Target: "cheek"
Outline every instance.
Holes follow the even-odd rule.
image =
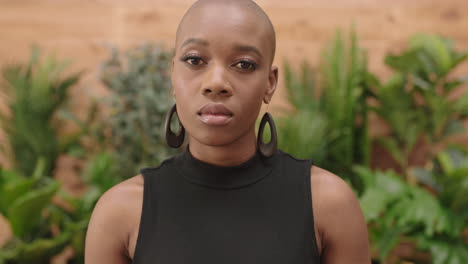
[[[171,76],[173,89],[176,100],[186,100],[198,93],[198,86],[199,78],[191,72],[189,72],[181,66],[175,66]]]
[[[265,94],[268,86],[267,84],[267,80],[264,78],[260,78],[260,80],[257,76],[257,78],[253,78],[250,80],[244,80],[241,84],[240,88],[244,90],[238,94],[243,98],[242,100],[246,102],[248,101],[252,103],[258,101],[260,105],[262,100]]]
[[[247,83],[242,87],[244,90],[238,93],[239,98],[242,105],[242,111],[244,112],[244,116],[248,117],[250,119],[256,119],[262,105],[263,100],[267,87],[264,80],[259,81],[258,79],[254,80],[254,81]]]

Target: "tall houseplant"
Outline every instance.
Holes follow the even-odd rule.
[[[453,74],[455,67],[467,59],[467,54],[454,50],[452,42],[440,36],[419,34],[411,38],[409,48],[400,54],[386,56],[386,62],[396,73],[385,83],[379,83],[375,78],[374,88],[371,93],[378,103],[371,108],[389,125],[389,135],[377,139],[378,143],[382,144],[397,162],[402,175],[391,172],[379,172],[360,167],[355,169],[356,174],[364,184],[364,191],[360,197],[361,205],[369,225],[374,248],[378,251],[380,260],[384,261],[391,252],[400,258],[421,263],[463,263],[468,257],[468,246],[463,235],[468,226],[466,191],[467,185],[466,154],[451,151],[438,153],[440,147],[445,144],[450,135],[464,131],[462,123],[468,116],[468,92],[462,88],[467,79]],[[410,159],[418,142],[424,142],[428,148],[425,159],[425,168],[415,168]],[[420,250],[401,256],[399,250],[404,245]],[[459,93],[458,97],[453,98],[453,92]],[[428,251],[429,255],[420,254]]]
[[[280,136],[280,147],[289,152],[301,158],[313,158],[317,164],[352,181],[355,185],[359,185],[352,176],[351,167],[355,164],[369,165],[370,155],[370,146],[368,132],[368,111],[366,102],[369,78],[373,78],[367,69],[367,61],[365,52],[359,47],[356,32],[351,32],[348,41],[344,40],[341,32],[337,32],[336,36],[323,54],[323,61],[320,72],[314,72],[308,64],[303,64],[299,75],[294,74],[288,65],[285,65],[285,77],[289,100],[296,110],[286,118],[279,120]]]
[[[58,182],[47,177],[43,177],[43,173],[45,166],[45,162],[41,158],[31,177],[24,177],[13,171],[4,170],[0,168],[0,213],[5,216],[11,227],[13,236],[0,250],[0,263],[5,264],[27,264],[31,263],[48,264],[52,258],[54,256],[62,251],[70,241],[72,233],[65,230],[56,233],[54,227],[58,227],[61,223],[54,220],[54,211],[57,207],[51,202],[59,187]]]
[[[443,142],[451,135],[463,131],[463,121],[468,118],[468,92],[460,90],[468,80],[468,76],[456,76],[452,74],[458,65],[467,60],[468,54],[455,50],[451,41],[440,36],[419,34],[411,37],[409,48],[397,55],[388,55],[384,61],[396,72],[388,82],[378,85],[374,95],[379,103],[373,110],[390,125],[390,136],[379,138],[379,143],[383,145],[397,162],[406,176],[411,177],[409,170],[410,166],[409,161],[417,141],[423,139],[428,146],[434,147]],[[437,149],[430,149],[427,160],[431,160],[437,153]],[[454,92],[461,93],[455,100],[451,96]]]
[[[44,159],[44,175],[51,176],[59,153],[65,151],[73,142],[66,140],[60,141],[58,135],[58,120],[56,115],[58,111],[67,101],[69,88],[78,82],[79,74],[64,74],[69,63],[57,59],[51,56],[41,59],[38,48],[34,48],[28,64],[18,64],[5,67],[2,71],[5,84],[1,87],[7,98],[7,112],[0,112],[0,123],[10,145],[2,149],[7,149],[14,167],[23,175],[31,175],[39,159]]]

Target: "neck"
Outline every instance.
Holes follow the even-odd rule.
[[[207,145],[191,137],[190,138],[190,152],[192,156],[201,161],[215,165],[222,166],[235,166],[241,164],[245,162],[255,155],[256,149],[256,138],[254,130],[242,137],[235,141],[225,145],[215,146]]]

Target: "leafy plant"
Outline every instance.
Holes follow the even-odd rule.
[[[48,263],[52,257],[62,251],[69,242],[71,235],[69,232],[62,232],[55,235],[50,224],[51,218],[49,213],[53,210],[54,206],[51,202],[54,195],[57,191],[59,186],[57,182],[51,179],[41,177],[45,167],[45,162],[41,158],[32,177],[24,177],[15,172],[0,170],[0,213],[5,216],[10,224],[13,234],[13,238],[9,240],[5,246],[0,251],[0,263],[12,264],[37,263]]]
[[[460,63],[466,60],[468,55],[455,50],[451,41],[442,37],[431,35],[424,35],[420,34],[412,37],[410,41],[410,47],[399,55],[388,55],[385,61],[396,73],[387,83],[378,85],[374,95],[379,104],[374,111],[389,124],[391,132],[390,136],[379,138],[379,142],[384,146],[398,163],[408,177],[409,158],[417,142],[423,136],[428,145],[433,146],[444,141],[448,136],[463,131],[463,122],[468,116],[468,91],[456,99],[451,99],[450,95],[468,80],[468,76],[462,77],[451,76],[453,71]],[[429,158],[436,154],[432,149]]]
[[[316,73],[305,63],[296,76],[286,64],[285,76],[289,99],[295,110],[292,115],[279,120],[280,147],[300,157],[313,157],[317,164],[349,179],[358,193],[369,227],[373,247],[381,261],[387,260],[389,254],[397,254],[400,246],[408,242],[415,245],[417,249],[430,252],[434,263],[464,263],[468,250],[462,234],[467,225],[466,170],[448,162],[446,153],[439,154],[439,161],[432,166],[436,172],[418,172],[410,170],[409,157],[417,142],[424,136],[425,142],[433,148],[431,155],[435,155],[435,145],[442,142],[450,135],[463,130],[461,123],[467,116],[467,93],[456,99],[451,99],[451,93],[460,88],[466,79],[454,77],[450,72],[466,58],[465,54],[454,51],[450,43],[439,37],[421,35],[413,38],[411,49],[398,56],[388,55],[385,61],[398,72],[385,84],[366,70],[365,54],[358,47],[356,37],[352,34],[349,48],[339,35],[326,51],[321,71]],[[373,110],[389,124],[391,135],[377,139],[392,155],[404,171],[406,179],[394,172],[373,171],[369,169],[369,141],[367,121],[369,108]],[[419,259],[417,254],[399,257],[425,264],[427,260]],[[315,79],[321,80],[321,87],[317,87]],[[370,103],[369,98],[377,99],[377,104]]]
[[[101,72],[101,79],[111,92],[110,100],[112,112],[108,121],[112,136],[112,144],[119,168],[118,172],[126,178],[135,175],[140,168],[157,164],[174,152],[167,147],[162,135],[162,127],[166,113],[173,103],[170,93],[170,74],[169,74],[171,54],[160,47],[152,45],[144,45],[128,52],[124,60],[117,50],[112,50],[112,56],[103,64]]]
[[[438,195],[441,203],[466,221],[468,227],[468,198],[466,194],[468,193],[468,154],[466,150],[454,148],[450,148],[447,150],[439,153],[428,167],[432,169],[420,168],[413,168],[412,173],[421,183],[431,188],[432,191]]]
[[[350,35],[349,45],[347,49],[339,33],[330,48],[325,51],[325,56],[323,68],[323,108],[327,117],[331,121],[331,126],[337,135],[335,140],[329,147],[333,155],[328,159],[330,163],[337,163],[341,164],[343,170],[349,169],[353,164],[369,164],[369,153],[370,149],[368,133],[368,119],[366,98],[368,87],[368,79],[372,77],[367,68],[367,62],[366,53],[359,47],[356,33],[353,31]]]
[[[64,152],[73,142],[67,141],[61,142],[58,137],[56,113],[66,102],[68,89],[79,81],[79,74],[73,74],[63,77],[68,64],[67,62],[59,61],[53,57],[47,57],[40,61],[39,49],[33,49],[31,57],[27,64],[10,65],[2,70],[3,77],[6,83],[3,90],[7,96],[8,112],[0,113],[0,123],[6,135],[10,145],[11,159],[15,168],[23,175],[31,175],[38,160],[42,158],[45,162],[44,175],[52,175],[56,159],[60,152]]]
[[[74,251],[74,256],[68,263],[84,263],[84,250],[86,231],[93,209],[102,194],[121,180],[116,176],[117,170],[116,162],[113,155],[107,152],[101,152],[96,154],[93,158],[89,160],[83,172],[82,177],[87,187],[87,191],[82,195],[78,197],[74,197],[65,192],[60,193],[61,197],[67,201],[73,209],[70,211],[62,210],[58,212],[63,219],[59,221],[67,223],[67,229],[72,230],[71,245]]]
[[[290,103],[295,107],[294,112],[288,113],[288,117],[279,118],[278,123],[279,132],[278,137],[279,144],[281,149],[298,157],[305,158],[314,158],[315,162],[320,163],[326,160],[327,154],[327,140],[325,140],[328,130],[328,121],[325,116],[320,107],[320,101],[314,94],[316,85],[312,76],[314,72],[308,64],[304,62],[297,77],[288,64],[284,64],[286,86]]]
[[[348,42],[344,41],[341,32],[337,32],[336,37],[323,54],[322,72],[320,72],[321,88],[316,90],[313,72],[307,64],[303,64],[299,75],[295,76],[288,65],[285,65],[285,78],[289,99],[295,109],[293,113],[279,122],[280,147],[285,150],[299,157],[306,158],[313,157],[317,164],[338,174],[350,178],[354,181],[350,169],[353,164],[369,165],[370,149],[368,131],[368,108],[366,100],[369,80],[374,77],[367,71],[367,61],[365,52],[359,47],[355,32],[350,33]]]
[[[373,247],[379,254],[380,260],[385,260],[392,249],[396,247],[399,242],[408,241],[416,244],[419,249],[431,251],[433,263],[463,263],[468,253],[468,245],[464,242],[462,233],[467,224],[467,215],[448,208],[442,201],[421,187],[409,184],[402,180],[402,177],[390,171],[384,172],[378,171],[374,172],[367,168],[361,167],[355,167],[355,172],[364,182],[365,190],[359,199],[365,216],[370,226],[370,233]],[[413,260],[423,264],[420,259]]]

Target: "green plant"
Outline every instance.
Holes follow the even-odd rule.
[[[330,150],[333,154],[328,161],[331,163],[340,163],[343,170],[348,170],[354,164],[360,164],[369,165],[369,153],[370,149],[368,133],[368,112],[366,100],[367,99],[368,79],[371,76],[367,69],[367,60],[366,53],[359,47],[356,33],[354,31],[350,33],[350,38],[347,49],[345,43],[339,33],[334,42],[329,49],[325,50],[325,56],[323,68],[323,108],[328,119],[330,120],[333,130],[338,131],[336,139],[330,146]]]
[[[365,183],[365,191],[361,197],[361,204],[369,221],[376,249],[380,252],[380,258],[384,259],[391,249],[400,242],[409,241],[418,247],[431,252],[433,263],[461,263],[468,258],[468,247],[463,239],[462,232],[468,225],[466,207],[466,168],[453,169],[454,165],[449,161],[447,152],[437,154],[437,149],[450,135],[464,131],[462,122],[468,117],[468,91],[453,100],[452,92],[463,92],[462,86],[468,79],[464,77],[457,77],[452,74],[454,69],[467,58],[467,54],[458,52],[453,47],[450,41],[439,36],[419,34],[411,38],[410,47],[399,55],[388,55],[385,62],[396,72],[387,83],[381,84],[376,78],[372,82],[375,89],[370,93],[377,101],[377,105],[371,108],[389,125],[391,135],[378,138],[377,142],[384,146],[398,164],[403,173],[403,177],[393,173],[372,172],[362,168],[357,170],[357,174]],[[429,147],[427,167],[433,167],[434,170],[414,169],[410,163],[410,158],[417,143],[422,141]],[[437,155],[437,162],[429,162]],[[397,178],[405,178],[406,182]],[[424,189],[430,190],[432,195]]]
[[[294,106],[295,110],[286,117],[280,117],[278,120],[278,141],[281,149],[298,157],[303,158],[314,158],[315,162],[320,163],[327,159],[327,140],[323,140],[327,136],[328,122],[320,107],[320,99],[316,98],[314,94],[316,85],[312,77],[314,72],[307,63],[303,63],[298,76],[295,75],[288,64],[284,64],[285,74],[285,81],[290,103]]]
[[[369,165],[370,149],[368,131],[368,113],[366,100],[369,80],[372,76],[367,70],[367,62],[365,52],[359,47],[356,34],[352,31],[348,42],[344,41],[341,32],[337,32],[335,39],[324,52],[322,70],[319,74],[321,82],[320,93],[316,89],[312,70],[307,64],[303,64],[299,75],[295,76],[287,64],[285,66],[285,77],[289,100],[296,110],[286,118],[279,120],[279,140],[281,148],[299,157],[306,158],[313,157],[317,164],[342,176],[349,178],[356,184],[352,176],[351,168],[353,164]]]
[[[409,184],[402,179],[402,177],[391,171],[384,172],[374,171],[364,167],[354,167],[355,172],[363,181],[365,190],[359,199],[365,216],[369,224],[372,244],[374,248],[379,253],[379,260],[385,260],[392,249],[396,247],[398,243],[406,241],[414,244],[421,250],[429,250],[432,256],[432,263],[438,264],[447,263],[462,263],[468,257],[468,246],[463,239],[462,232],[467,226],[468,215],[464,212],[454,210],[441,200],[421,187]],[[419,259],[410,259],[419,263],[426,263]]]
[[[386,63],[398,72],[387,82],[382,84],[376,77],[367,71],[365,55],[358,47],[356,36],[352,34],[349,48],[339,35],[326,51],[321,71],[315,74],[306,63],[296,76],[286,64],[285,76],[289,99],[295,109],[291,116],[279,120],[279,139],[281,148],[300,157],[313,157],[317,164],[350,180],[357,192],[368,223],[373,247],[381,261],[387,260],[389,254],[395,255],[403,244],[410,243],[418,250],[431,253],[433,263],[461,263],[468,258],[468,249],[462,234],[467,228],[468,201],[466,197],[468,183],[466,179],[468,172],[465,167],[458,167],[462,162],[448,162],[448,156],[455,157],[444,152],[438,155],[438,161],[432,164],[433,171],[412,170],[408,159],[421,136],[430,147],[430,158],[436,155],[436,146],[452,134],[463,131],[462,121],[468,117],[468,92],[455,99],[451,96],[454,91],[460,92],[467,77],[456,77],[451,74],[454,68],[467,58],[465,54],[456,52],[449,41],[439,37],[420,35],[411,39],[411,49],[398,56],[390,55],[386,57]],[[376,172],[369,169],[369,141],[367,119],[370,108],[389,124],[391,135],[377,139],[391,154],[403,170],[406,178],[392,172]],[[420,263],[428,263],[426,259],[419,259],[417,254],[398,257]],[[315,79],[319,79],[321,86],[317,89]],[[376,99],[377,104],[371,103],[369,99]]]
[[[408,171],[410,167],[409,158],[416,144],[423,137],[428,146],[433,146],[444,141],[450,135],[463,131],[463,122],[468,116],[468,92],[464,93],[456,99],[451,99],[451,94],[462,87],[462,84],[468,81],[467,76],[463,77],[453,76],[452,72],[459,64],[466,60],[468,55],[455,50],[451,41],[435,35],[424,35],[420,34],[412,37],[410,41],[410,47],[398,55],[388,55],[384,61],[397,73],[385,84],[375,83],[377,87],[374,95],[379,105],[372,109],[390,125],[390,136],[377,139],[389,152],[398,163],[405,175],[409,177]],[[430,160],[436,153],[431,148],[428,159]]]
[[[42,158],[45,162],[44,175],[51,175],[58,155],[66,150],[74,142],[65,140],[61,142],[58,137],[58,120],[54,116],[67,100],[67,92],[70,87],[77,83],[80,74],[73,74],[63,77],[69,63],[60,61],[52,57],[47,57],[40,61],[39,49],[33,49],[29,63],[6,66],[2,71],[3,76],[6,85],[2,86],[7,98],[8,112],[0,113],[0,122],[10,145],[11,159],[14,167],[23,175],[31,175],[38,160]]]
[[[102,65],[101,77],[102,81],[110,90],[111,113],[108,123],[112,136],[112,147],[119,165],[119,173],[125,178],[135,175],[141,167],[154,166],[174,152],[167,147],[162,137],[162,127],[166,113],[173,103],[170,93],[170,74],[169,74],[171,54],[154,45],[145,45],[129,51],[123,60],[117,50],[113,49],[112,56]]]
[[[468,151],[462,149],[450,148],[437,154],[433,161],[427,166],[430,168],[415,168],[411,171],[419,181],[421,183],[430,188],[438,196],[441,203],[455,213],[465,221],[468,228],[468,196],[466,195],[468,192]]]
[[[17,173],[0,169],[0,213],[5,216],[10,224],[13,234],[13,236],[0,251],[0,263],[11,264],[40,263],[49,263],[51,258],[63,250],[70,240],[71,234],[68,232],[62,232],[58,234],[54,234],[52,227],[52,221],[51,213],[55,207],[52,203],[52,198],[57,191],[59,187],[57,182],[49,178],[44,178],[42,174],[45,167],[45,161],[40,159],[32,177],[25,178]]]
[[[71,245],[74,251],[74,256],[68,263],[84,263],[84,250],[86,231],[93,209],[103,193],[119,182],[119,178],[115,176],[117,172],[116,159],[115,161],[114,156],[107,152],[101,152],[94,155],[88,162],[82,173],[83,182],[88,186],[86,192],[82,195],[78,197],[74,197],[65,192],[61,192],[60,196],[69,203],[73,209],[70,211],[62,210],[57,214],[62,218],[59,222],[63,222],[67,223],[67,230],[72,230]]]

